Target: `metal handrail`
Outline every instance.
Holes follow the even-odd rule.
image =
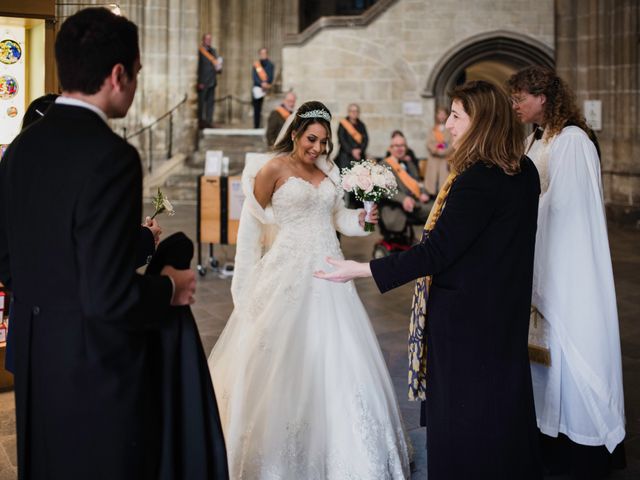
[[[183,99],[177,104],[169,110],[155,120],[150,124],[143,127],[134,133],[130,135],[126,135],[126,128],[123,137],[128,140],[137,136],[147,130],[148,130],[165,118],[170,115],[179,107],[187,101],[188,96],[185,92]]]
[[[149,124],[130,135],[127,135],[126,126],[123,130],[123,135],[124,139],[129,140],[138,136],[145,132],[148,132],[148,164],[147,168],[149,173],[151,173],[153,169],[153,135],[152,128],[167,117],[169,116],[168,143],[166,159],[170,159],[172,157],[173,143],[173,113],[182,105],[186,103],[188,96],[185,92],[183,99],[177,104],[169,110]]]

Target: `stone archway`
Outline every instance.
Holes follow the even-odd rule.
[[[493,31],[471,37],[448,50],[434,66],[421,95],[426,98],[434,98],[436,106],[448,104],[447,92],[456,85],[460,78],[471,68],[476,67],[476,71],[486,70],[493,64],[503,66],[506,71],[510,70],[514,71],[532,64],[539,64],[553,68],[555,64],[553,49],[536,39],[510,31]],[[496,68],[497,77],[501,76],[498,68]]]

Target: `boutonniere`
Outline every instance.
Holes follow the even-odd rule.
[[[169,200],[162,191],[158,187],[157,194],[153,197],[152,201],[155,211],[151,218],[154,219],[157,215],[166,211],[169,216],[174,216],[175,212],[172,205]]]

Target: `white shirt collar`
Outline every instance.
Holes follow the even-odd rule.
[[[108,125],[108,118],[106,114],[99,108],[94,105],[79,99],[68,97],[62,96],[56,97],[55,103],[65,105],[74,106],[88,109],[94,112]]]

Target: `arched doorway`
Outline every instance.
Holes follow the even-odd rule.
[[[555,64],[553,50],[548,46],[533,38],[513,32],[505,31],[494,31],[485,33],[469,38],[447,51],[432,70],[422,96],[428,98],[435,98],[435,106],[448,105],[449,101],[446,93],[457,85],[469,80],[487,80],[498,85],[502,86],[512,73],[528,65],[537,64],[553,68]]]

